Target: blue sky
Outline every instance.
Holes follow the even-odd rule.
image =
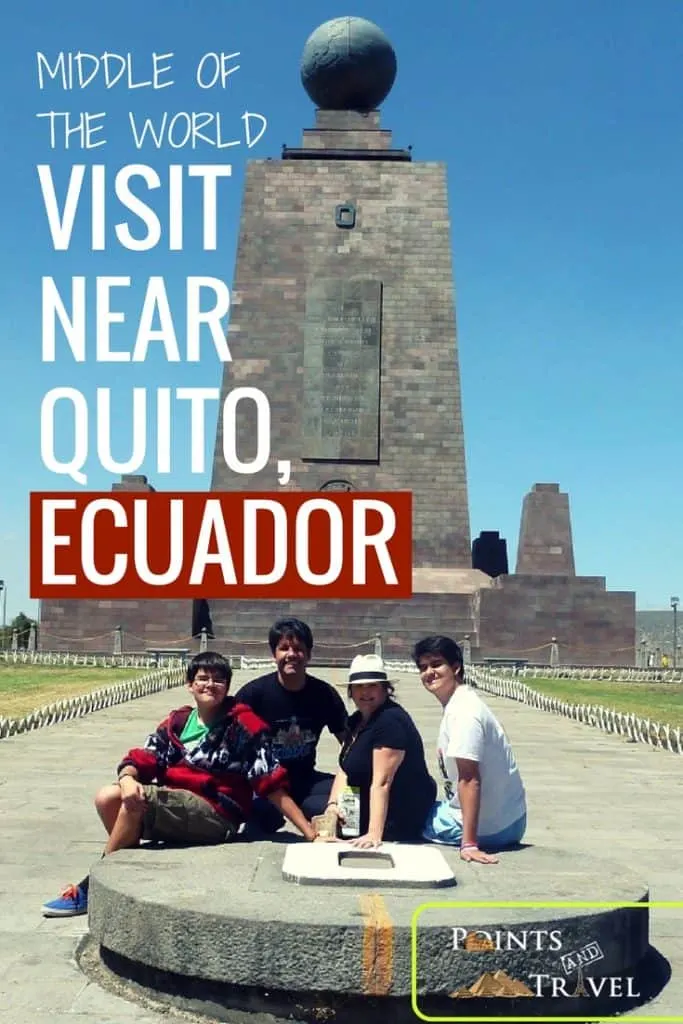
[[[683,591],[681,408],[683,386],[683,110],[681,99],[683,5],[677,0],[455,0],[407,5],[364,2],[351,9],[326,1],[119,0],[113,5],[30,0],[7,11],[2,74],[3,161],[0,167],[3,237],[0,253],[0,575],[8,586],[8,616],[38,608],[28,597],[28,497],[30,490],[73,489],[70,481],[45,470],[40,454],[40,405],[45,392],[62,385],[80,389],[93,407],[96,387],[112,387],[119,419],[116,455],[126,454],[132,387],[220,386],[221,367],[208,344],[201,364],[171,364],[152,354],[143,365],[96,363],[90,337],[88,361],[76,365],[62,343],[55,364],[41,363],[41,275],[51,275],[66,293],[71,275],[87,275],[91,297],[95,274],[131,276],[134,284],[125,292],[126,323],[117,329],[115,347],[131,350],[147,277],[162,274],[180,324],[186,276],[206,274],[231,283],[245,161],[279,156],[282,143],[298,146],[303,128],[313,126],[314,110],[299,81],[298,62],[307,34],[328,18],[354,13],[378,22],[395,45],[400,70],[381,117],[398,147],[412,145],[414,160],[446,160],[448,169],[472,535],[495,528],[506,538],[513,567],[523,497],[534,482],[556,481],[570,496],[578,573],[606,576],[609,589],[636,590],[639,609],[667,607],[670,594]],[[202,252],[197,226],[197,190],[187,196],[185,250],[170,253],[164,241],[152,251],[134,254],[117,245],[109,229],[105,252],[91,252],[87,206],[78,211],[70,250],[53,252],[35,167],[49,162],[61,195],[72,163],[104,163],[109,176],[127,163],[146,162],[164,177],[168,163],[209,163],[231,161],[233,176],[219,185],[219,231],[217,252]],[[145,79],[153,53],[172,53],[173,86],[164,90],[91,87],[65,92],[54,84],[39,90],[35,53],[132,53],[135,81]],[[138,118],[166,111],[221,111],[223,138],[239,138],[245,109],[266,116],[268,128],[256,147],[135,150],[128,122],[129,110]],[[48,125],[35,115],[48,110],[106,112],[103,147],[50,149]],[[152,460],[142,468],[159,489],[206,489],[210,474],[191,475],[185,438],[187,415],[178,414],[172,474],[160,477]],[[200,90],[194,82],[194,69],[203,53],[240,53],[226,89]],[[92,432],[87,488],[109,490],[114,478],[98,466]],[[113,198],[106,211],[111,226],[123,212]],[[60,450],[66,455],[70,429],[60,425]],[[213,443],[214,415],[207,428],[207,468]]]

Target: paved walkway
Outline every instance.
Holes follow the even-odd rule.
[[[46,920],[40,914],[41,902],[55,895],[63,884],[80,879],[100,851],[104,837],[91,800],[98,787],[112,778],[121,753],[138,743],[171,706],[185,702],[185,690],[173,690],[135,701],[70,722],[0,742],[0,894],[0,1024],[161,1024],[169,1015],[145,1010],[103,991],[83,977],[73,959],[75,945],[87,928],[87,919]],[[683,758],[601,733],[597,730],[503,699],[488,699],[511,737],[528,791],[531,818],[526,840],[534,844],[574,850],[578,862],[583,854],[606,858],[641,875],[649,884],[651,901],[682,900],[683,818]],[[679,1015],[683,1010],[683,910],[653,910],[651,941],[671,963],[672,979],[657,1001],[638,1011],[643,1016]],[[422,690],[415,676],[400,676],[397,697],[416,718],[430,752],[439,717],[439,706]],[[321,745],[320,767],[333,769],[336,743],[326,739]],[[600,878],[595,878],[577,898],[600,900]],[[319,674],[340,681],[344,674],[337,670]],[[236,673],[234,689],[248,677],[246,673]],[[539,892],[538,900],[552,897]]]

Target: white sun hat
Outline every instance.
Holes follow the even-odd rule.
[[[383,660],[380,656],[373,654],[362,654],[355,656],[349,668],[348,679],[348,685],[367,684],[389,682]]]

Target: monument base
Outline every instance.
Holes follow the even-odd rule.
[[[634,666],[636,658],[635,592],[607,591],[605,578],[558,575],[514,575],[496,577],[492,587],[481,591],[479,641],[481,657],[518,657],[534,663],[549,664],[552,639],[556,637],[561,664],[594,666],[599,665]]]
[[[231,650],[231,642],[240,639],[244,642],[242,653],[256,657],[266,657],[270,654],[266,640],[269,629],[276,618],[295,616],[309,623],[314,633],[313,665],[348,665],[359,650],[368,650],[375,634],[381,635],[383,656],[386,660],[408,660],[414,641],[427,634],[440,632],[460,638],[477,633],[479,591],[464,593],[414,593],[411,599],[378,601],[303,600],[299,601],[210,601],[209,605],[216,639],[212,643],[220,650]]]
[[[268,658],[267,633],[275,619],[293,615],[310,623],[315,637],[314,664],[347,664],[362,645],[370,645],[375,634],[381,634],[385,660],[409,660],[414,641],[427,634],[446,634],[461,642],[469,635],[472,659],[511,658],[549,665],[552,638],[556,636],[561,665],[635,665],[635,595],[631,592],[607,592],[603,577],[509,575],[492,578],[475,569],[415,569],[413,575],[414,594],[410,599],[382,602],[355,600],[247,601],[209,600],[207,615],[214,636],[210,646],[226,654]],[[199,632],[191,601],[120,601],[42,601],[39,639],[42,650],[111,653],[115,628],[120,625],[124,651],[142,651],[157,648],[182,647],[199,650]]]
[[[229,656],[268,657],[267,636],[272,623],[279,617],[294,616],[309,622],[315,637],[314,664],[347,664],[362,646],[368,649],[377,633],[382,637],[384,658],[408,661],[414,641],[427,634],[445,634],[463,642],[467,637],[472,660],[506,658],[548,665],[554,637],[561,665],[635,666],[636,657],[635,593],[606,591],[605,578],[574,576],[568,501],[557,484],[537,484],[525,499],[521,551],[522,573],[492,577],[480,570],[466,567],[418,567],[413,569],[413,597],[407,600],[369,601],[310,600],[306,601],[223,600],[194,601],[48,600],[41,601],[39,643],[42,650],[113,654],[116,649],[114,633],[119,630],[123,653],[176,647],[198,651],[201,628],[206,627],[212,647]],[[145,477],[125,476],[112,490],[154,490]],[[565,552],[566,562],[558,561],[558,550]]]
[[[103,983],[118,984],[119,994],[136,995],[223,1020],[240,1021],[239,1011],[272,1014],[276,1019],[357,1024],[377,1017],[401,1024],[415,1019],[415,1009],[428,1016],[520,1014],[528,1017],[613,1015],[643,1004],[660,990],[667,979],[662,960],[648,945],[647,889],[637,877],[614,871],[611,864],[557,850],[528,847],[502,852],[496,870],[462,862],[456,849],[440,848],[458,881],[455,889],[376,890],[370,885],[318,886],[314,901],[302,898],[306,890],[282,878],[284,843],[300,841],[285,831],[271,841],[198,849],[150,848],[116,853],[93,866],[90,893],[90,944],[81,951],[81,965]],[[585,903],[600,894],[601,905]]]
[[[323,885],[336,887],[340,885],[368,885],[372,888],[397,888],[432,889],[456,885],[456,879],[438,847],[404,843],[386,842],[377,850],[357,850],[344,844],[330,843],[287,843],[282,870],[283,879],[299,885]]]

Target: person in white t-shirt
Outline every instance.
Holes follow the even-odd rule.
[[[495,863],[499,859],[484,850],[496,850],[519,843],[525,833],[527,817],[525,789],[510,744],[501,725],[475,689],[465,682],[462,652],[458,644],[449,637],[432,636],[420,640],[412,651],[425,689],[436,697],[444,709],[438,739],[438,764],[443,777],[445,800],[434,804],[423,829],[423,838],[432,842],[460,846],[461,859],[487,864]]]

